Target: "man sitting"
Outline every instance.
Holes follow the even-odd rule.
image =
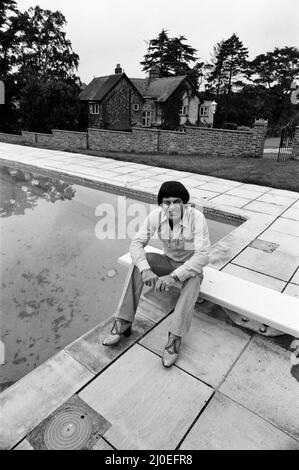
[[[165,367],[169,367],[177,360],[182,337],[190,328],[194,306],[198,297],[203,277],[202,268],[209,263],[210,242],[208,228],[204,215],[198,210],[187,204],[190,197],[189,193],[182,183],[174,181],[168,181],[161,185],[158,195],[158,208],[152,211],[145,220],[140,229],[131,242],[130,251],[134,267],[126,283],[118,306],[114,323],[109,336],[103,341],[103,345],[110,346],[118,343],[122,335],[129,336],[131,332],[131,327],[134,320],[143,285],[151,286],[157,291],[167,291],[171,288],[180,288],[180,294],[171,317],[171,323],[166,346],[163,355],[162,362]],[[156,232],[163,244],[164,254],[150,253],[146,254],[144,248]]]

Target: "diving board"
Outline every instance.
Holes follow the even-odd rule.
[[[239,314],[243,317],[248,318],[275,329],[293,336],[299,339],[299,299],[273,290],[269,288],[242,279],[227,273],[219,271],[206,265],[203,269],[204,278],[201,286],[200,297]],[[130,254],[128,253],[119,258],[118,262],[125,266],[130,266],[132,262]],[[163,254],[162,250],[150,246],[146,246],[145,251]]]

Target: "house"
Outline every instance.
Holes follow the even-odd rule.
[[[81,102],[88,106],[88,127],[93,128],[99,128],[117,130],[131,130],[131,119],[132,107],[137,105],[141,108],[145,102],[139,91],[118,65],[113,75],[94,78],[82,91],[79,96]]]
[[[214,96],[207,92],[200,92],[199,95],[201,100],[201,104],[199,110],[199,117],[200,125],[203,125],[209,127],[213,127],[214,117],[215,112],[216,110],[217,104],[214,100]]]
[[[121,130],[129,130],[134,126],[150,127],[176,130],[188,125],[198,126],[209,111],[209,102],[204,102],[195,87],[186,75],[182,76],[160,77],[159,69],[156,65],[150,70],[148,78],[128,78],[118,63],[114,75],[96,78],[80,93],[80,100],[88,104],[89,110],[88,126],[92,128],[99,128]]]

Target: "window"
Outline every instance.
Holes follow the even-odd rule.
[[[89,103],[89,113],[92,114],[99,114],[99,104],[97,103]]]
[[[133,107],[134,112],[135,111],[139,111],[140,105],[138,104],[134,104]]]
[[[201,106],[200,109],[200,116],[203,117],[208,117],[208,106]]]
[[[188,114],[188,107],[186,106],[181,106],[179,110],[179,114],[180,116],[184,116]]]
[[[151,112],[149,111],[143,111],[142,116],[142,126],[149,127],[151,126]]]

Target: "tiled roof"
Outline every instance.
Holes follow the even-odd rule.
[[[183,76],[179,76],[159,78],[149,80],[148,78],[144,79],[140,79],[130,78],[131,81],[144,97],[150,97],[160,102],[165,102],[186,77],[185,75]]]
[[[81,92],[79,96],[80,100],[87,101],[95,100],[96,101],[101,101],[105,96],[120,80],[126,74],[116,74],[108,76],[94,78],[88,86]]]
[[[144,98],[149,97],[160,102],[165,102],[182,82],[186,79],[186,75],[183,76],[178,76],[158,78],[151,79],[147,78],[144,79],[140,78],[131,78],[129,79]],[[116,74],[108,76],[94,78],[91,82],[80,94],[80,100],[87,101],[101,101],[105,96],[120,80],[124,76],[127,78],[123,72],[122,74]]]

